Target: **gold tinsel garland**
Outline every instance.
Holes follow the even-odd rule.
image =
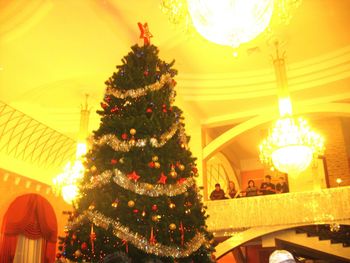
[[[138,98],[138,97],[146,95],[148,92],[152,91],[156,91],[162,88],[166,83],[173,84],[173,80],[172,79],[171,74],[168,73],[161,76],[160,80],[150,85],[141,88],[137,88],[132,90],[122,91],[116,88],[111,87],[107,87],[106,91],[106,95],[112,95],[117,98],[124,99],[129,97],[132,98]],[[173,87],[173,85],[170,86]]]
[[[206,241],[205,237],[202,233],[198,232],[196,234],[193,238],[185,243],[183,247],[175,246],[169,246],[163,245],[159,243],[151,244],[148,239],[139,234],[132,231],[126,226],[124,226],[119,222],[107,217],[100,213],[96,211],[85,211],[82,215],[78,216],[74,221],[67,224],[67,229],[72,230],[86,218],[91,222],[97,226],[104,228],[106,231],[110,225],[113,230],[113,234],[120,239],[129,242],[139,249],[147,253],[157,255],[157,256],[179,258],[187,257],[199,249]]]
[[[181,131],[179,136],[183,143],[186,144],[186,138],[183,127],[181,122],[177,122],[172,125],[169,130],[161,135],[158,139],[153,137],[149,139],[143,139],[124,141],[119,140],[114,134],[107,134],[102,136],[98,139],[94,139],[93,143],[96,145],[102,145],[106,144],[116,151],[126,152],[130,151],[131,148],[136,147],[145,147],[148,141],[151,146],[155,148],[159,148],[161,147],[174,136],[178,129]]]
[[[128,190],[138,194],[147,196],[156,197],[163,195],[170,196],[174,196],[185,193],[196,181],[191,177],[186,179],[184,182],[176,184],[155,184],[155,185],[147,183],[142,183],[134,182],[131,180],[124,174],[119,170],[115,168],[114,172],[115,176],[113,177],[113,181],[121,187]],[[107,184],[112,176],[112,171],[107,170],[101,174],[93,177],[93,181],[81,187],[84,189],[90,189]]]

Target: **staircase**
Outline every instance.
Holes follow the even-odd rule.
[[[350,262],[350,247],[346,247],[341,243],[334,243],[329,239],[320,240],[319,236],[311,236],[306,233],[301,233],[299,229],[293,230],[280,231],[269,236],[274,238],[276,246],[295,251],[295,254],[303,255],[318,255],[319,259],[328,259],[328,262]]]

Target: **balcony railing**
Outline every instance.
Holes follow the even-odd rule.
[[[270,195],[232,199],[213,201],[208,201],[205,203],[208,207],[207,212],[210,216],[207,221],[207,225],[211,231],[218,231],[235,230],[247,228],[258,227],[305,225],[308,224],[340,222],[350,219],[350,186],[345,187],[341,187],[325,189],[314,191],[300,192]]]

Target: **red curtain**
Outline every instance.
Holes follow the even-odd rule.
[[[15,254],[17,240],[17,236],[21,234],[31,239],[43,238],[43,257],[42,262],[47,263],[55,262],[55,252],[57,237],[57,222],[54,210],[48,201],[39,195],[35,194],[28,194],[16,198],[12,203],[4,216],[1,232],[2,240],[0,247],[0,263],[7,263],[12,262]]]

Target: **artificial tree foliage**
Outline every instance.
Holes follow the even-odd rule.
[[[80,185],[81,197],[76,201],[74,210],[67,225],[65,237],[60,237],[60,247],[62,256],[72,261],[79,262],[196,262],[200,263],[213,262],[211,255],[213,251],[211,244],[212,236],[207,230],[205,223],[206,215],[198,188],[195,183],[194,177],[198,176],[195,160],[188,146],[189,136],[185,135],[182,111],[173,104],[176,95],[174,90],[176,83],[173,77],[178,73],[173,67],[174,62],[166,63],[158,57],[159,49],[145,40],[144,46],[134,45],[131,50],[122,60],[122,64],[117,66],[117,70],[106,82],[106,92],[98,114],[102,117],[100,127],[93,133],[91,148],[85,158],[85,173]]]

